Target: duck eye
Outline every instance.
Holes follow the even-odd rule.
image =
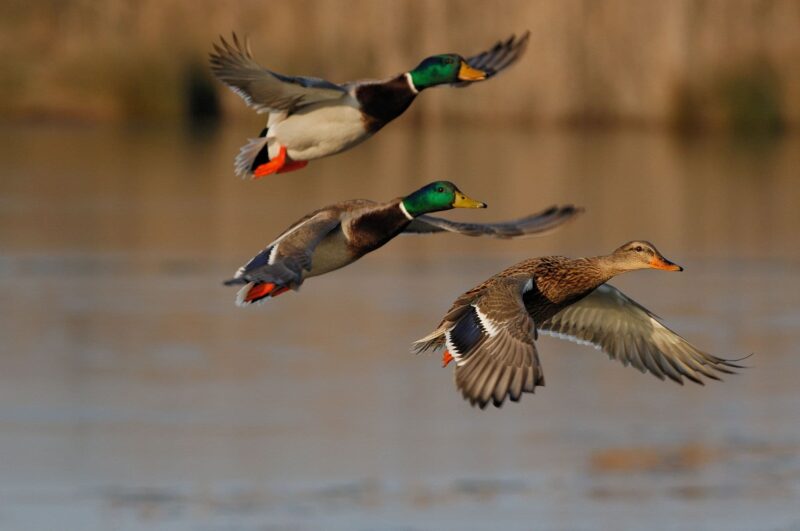
[[[443,193],[444,192],[444,188],[440,186],[440,187],[437,188],[437,192],[439,193]]]
[[[636,249],[635,247],[636,252],[642,252],[643,248],[640,246],[636,246]]]

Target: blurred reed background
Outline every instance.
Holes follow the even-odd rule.
[[[568,125],[630,125],[688,130],[716,129],[771,133],[800,125],[800,4],[795,0],[561,0],[404,0],[292,0],[246,1],[180,0],[38,1],[6,0],[0,8],[0,57],[4,66],[0,86],[0,118],[49,118],[110,121],[157,121],[215,117],[221,108],[227,118],[247,115],[248,110],[209,78],[205,58],[214,37],[233,30],[250,36],[256,59],[280,72],[326,77],[334,81],[385,76],[410,68],[428,53],[447,51],[475,52],[512,32],[533,32],[527,58],[503,83],[465,97],[424,98],[410,113],[418,120],[496,121]]]

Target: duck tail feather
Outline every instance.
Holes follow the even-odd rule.
[[[439,328],[428,335],[413,342],[411,347],[411,351],[416,354],[420,354],[428,350],[434,350],[444,345],[445,341],[445,330],[440,328]]]
[[[268,140],[265,135],[257,138],[250,138],[247,143],[240,150],[235,159],[234,165],[236,174],[243,178],[252,177],[254,168],[269,161],[268,150]]]

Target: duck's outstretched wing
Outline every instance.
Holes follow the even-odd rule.
[[[550,231],[571,220],[584,211],[581,207],[567,206],[553,206],[540,212],[518,219],[502,222],[484,224],[457,222],[427,215],[419,216],[409,223],[404,232],[409,233],[424,234],[442,232],[454,232],[469,236],[487,236],[504,239],[516,238],[532,235],[539,235]]]
[[[220,36],[220,43],[213,45],[215,51],[209,54],[212,72],[234,92],[244,99],[246,103],[260,113],[274,111],[292,111],[300,107],[314,103],[344,98],[348,95],[347,88],[319,78],[287,76],[265,69],[253,60],[248,42],[242,43],[234,32],[231,44]]]
[[[533,392],[535,387],[544,385],[544,379],[534,341],[534,324],[523,303],[522,294],[526,284],[525,280],[509,278],[493,283],[480,291],[477,297],[461,305],[457,303],[445,318],[438,331],[443,337],[447,352],[456,360],[455,381],[464,398],[483,409],[490,401],[497,407],[501,406],[506,397],[518,402],[523,392]],[[415,343],[415,348],[420,351],[436,345],[435,333]]]
[[[619,360],[625,365],[631,365],[643,372],[649,372],[662,380],[667,377],[682,385],[684,377],[698,384],[703,385],[702,376],[719,381],[718,373],[733,374],[731,369],[744,368],[731,360],[720,358],[697,349],[680,336],[662,324],[658,317],[609,284],[603,284],[588,296],[564,309],[537,327],[540,332],[584,344],[588,344],[604,351],[610,358]]]
[[[498,41],[494,46],[487,50],[472,56],[465,59],[469,66],[486,72],[486,79],[490,79],[517,61],[523,54],[526,50],[530,35],[530,31],[526,31],[518,39],[514,34],[504,41]],[[464,87],[469,85],[474,82],[467,81],[454,83],[453,86],[458,87]]]

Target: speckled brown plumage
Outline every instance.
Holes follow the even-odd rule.
[[[534,342],[538,331],[592,345],[605,351],[609,356],[662,379],[669,378],[679,383],[685,378],[702,384],[701,377],[719,379],[717,373],[730,373],[736,364],[698,350],[661,323],[656,316],[605,282],[614,276],[633,269],[652,268],[676,271],[683,269],[668,261],[649,242],[633,241],[617,249],[611,255],[577,259],[555,256],[528,259],[506,269],[458,297],[433,333],[414,343],[414,351],[442,348],[456,361],[455,376],[457,387],[471,404],[484,408],[489,402],[499,407],[506,397],[518,401],[522,392],[533,392],[535,387],[545,385]]]

